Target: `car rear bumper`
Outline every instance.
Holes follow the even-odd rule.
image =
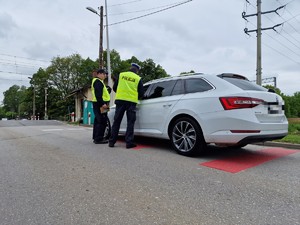
[[[279,130],[270,130],[260,131],[257,133],[232,133],[232,132],[228,130],[224,131],[219,131],[212,134],[204,137],[207,143],[229,144],[248,144],[257,142],[261,142],[275,140],[280,139],[286,136],[288,133],[287,129],[281,129]]]
[[[257,135],[246,137],[238,142],[239,145],[254,143],[261,142],[276,140],[284,138],[288,133],[283,133],[285,134],[279,134],[273,135],[275,134],[269,135]]]

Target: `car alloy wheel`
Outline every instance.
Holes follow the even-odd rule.
[[[205,147],[205,145],[203,137],[202,132],[199,126],[195,121],[191,119],[186,117],[187,118],[184,117],[176,120],[171,130],[171,141],[174,148],[176,152],[182,155],[191,156],[197,153],[204,151]]]

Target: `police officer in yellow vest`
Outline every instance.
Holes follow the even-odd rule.
[[[120,73],[119,77],[115,81],[114,86],[113,84],[113,89],[116,93],[115,100],[116,108],[113,125],[112,124],[111,136],[109,140],[109,147],[113,147],[117,140],[121,122],[125,112],[127,116],[127,128],[125,136],[126,148],[133,148],[137,146],[134,142],[134,126],[136,118],[136,104],[138,103],[138,99],[142,98],[143,94],[143,84],[141,78],[138,74],[140,67],[138,64],[132,63],[131,66],[130,71]]]
[[[106,112],[109,107],[110,96],[106,86],[105,86],[104,82],[103,82],[106,77],[107,72],[103,69],[99,69],[97,72],[96,76],[93,78],[91,87],[92,93],[93,110],[95,117],[93,127],[93,135],[94,143],[97,144],[104,144],[109,142],[103,138],[108,119],[107,114],[107,112]]]

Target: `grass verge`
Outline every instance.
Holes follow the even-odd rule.
[[[278,140],[275,141],[279,142],[283,142],[296,144],[300,144],[300,118],[290,118],[289,121],[288,135],[282,139]]]

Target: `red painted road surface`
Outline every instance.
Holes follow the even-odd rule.
[[[249,152],[242,151],[235,156],[225,157],[221,159],[218,159],[201,163],[198,165],[216,169],[232,173],[237,173],[245,170],[262,164],[266,162],[286,156],[292,154],[299,152],[299,150],[288,149],[272,147],[273,148],[266,148],[261,150],[255,151],[247,151]],[[132,148],[132,150],[140,150],[146,148],[151,148],[154,146],[142,145],[138,144],[136,148]],[[123,144],[125,141],[117,141]]]
[[[226,158],[215,160],[210,161],[202,163],[199,165],[217,169],[232,173],[237,173],[244,170],[251,168],[269,161],[282,157],[299,152],[300,151],[287,149],[279,148],[268,148],[259,151],[247,152],[241,152],[240,154]]]

